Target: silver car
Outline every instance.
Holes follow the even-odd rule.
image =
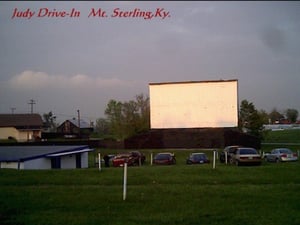
[[[296,161],[298,160],[298,156],[297,153],[292,152],[290,149],[286,148],[276,148],[271,151],[271,153],[266,156],[266,161],[271,162],[283,162],[292,161]]]
[[[230,163],[235,164],[238,166],[243,165],[261,165],[261,157],[258,153],[256,149],[248,147],[239,147],[238,149],[237,147],[235,154],[232,155],[230,161]]]

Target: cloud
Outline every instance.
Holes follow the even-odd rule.
[[[286,39],[285,34],[283,30],[276,27],[268,27],[262,31],[262,40],[265,45],[273,51],[276,52],[280,52],[284,50],[286,46]]]
[[[28,113],[30,109],[28,103],[29,99],[34,99],[37,103],[33,111],[42,114],[46,112],[52,111],[57,114],[64,115],[73,115],[76,110],[80,108],[83,117],[96,118],[103,117],[106,106],[110,99],[114,99],[120,101],[127,101],[132,99],[138,94],[143,93],[147,94],[147,86],[145,82],[124,80],[112,77],[108,78],[90,76],[85,74],[63,75],[55,75],[31,70],[27,70],[15,75],[6,81],[0,81],[0,94],[1,98],[0,111],[7,113],[11,107],[17,107],[16,113]],[[66,117],[61,116],[60,121]]]
[[[12,89],[19,90],[40,90],[51,87],[54,88],[65,88],[63,89],[84,88],[88,87],[91,88],[111,88],[128,87],[133,86],[135,82],[126,81],[115,78],[107,78],[107,79],[99,77],[91,77],[87,75],[83,74],[78,74],[70,76],[64,75],[50,75],[44,72],[39,72],[28,70],[14,76],[8,81],[9,85]]]

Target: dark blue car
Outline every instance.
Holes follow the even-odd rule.
[[[187,159],[186,158],[186,163],[189,164],[199,164],[210,163],[210,161],[205,153],[191,153]]]

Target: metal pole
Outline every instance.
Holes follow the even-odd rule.
[[[216,165],[216,152],[214,149],[213,154],[213,169],[215,169]]]
[[[80,110],[77,110],[78,114],[78,126],[79,130],[78,135],[79,133],[79,139],[81,135],[80,131],[81,133],[80,128]]]
[[[124,166],[124,170],[123,185],[123,200],[126,200],[127,188],[127,163],[125,163]]]
[[[101,171],[101,153],[98,153],[98,159],[99,171]]]

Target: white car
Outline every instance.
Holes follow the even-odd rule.
[[[238,147],[236,150],[235,154],[232,155],[230,159],[230,163],[232,164],[236,164],[238,166],[245,164],[243,165],[261,165],[261,157],[258,153],[256,149],[248,147]]]
[[[292,152],[290,149],[286,148],[275,148],[277,149],[273,149],[270,154],[266,155],[266,161],[271,162],[283,162],[292,161],[296,161],[298,160],[298,156],[297,153]]]

